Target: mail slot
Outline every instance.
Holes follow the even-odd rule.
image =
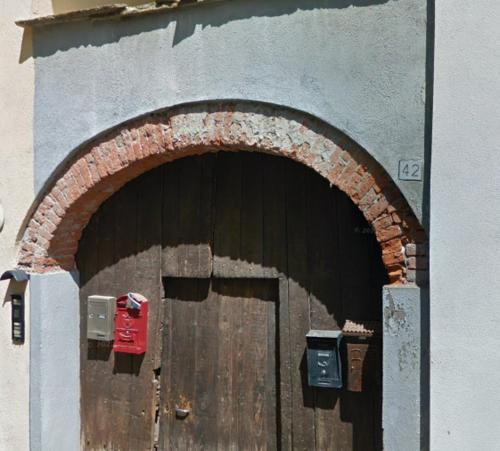
[[[309,386],[327,388],[342,388],[342,371],[339,347],[342,336],[342,331],[312,330],[306,335],[307,345],[307,354],[308,382]]]
[[[114,323],[115,303],[116,299],[115,297],[94,295],[88,297],[87,304],[87,338],[90,339],[102,341],[112,341],[114,337]]]
[[[114,352],[134,354],[142,354],[146,352],[147,346],[148,322],[148,300],[143,296],[137,293],[128,293],[127,295],[121,296],[116,300],[115,327],[114,343],[113,348]]]

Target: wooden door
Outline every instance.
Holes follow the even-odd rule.
[[[85,449],[141,450],[146,449],[244,449],[248,440],[248,449],[319,450],[381,450],[381,338],[359,336],[347,329],[342,350],[345,383],[343,389],[312,389],[307,383],[305,334],[311,329],[343,329],[350,323],[381,324],[381,286],[387,282],[379,247],[369,226],[350,200],[313,171],[286,159],[253,153],[219,153],[178,160],[139,177],[109,199],[93,217],[83,235],[77,260],[81,275],[82,335],[82,442]],[[141,292],[150,299],[149,349],[143,357],[114,356],[108,347],[85,340],[86,298],[89,294],[118,295],[131,290]],[[175,406],[192,410],[184,420],[175,415]],[[260,402],[265,389],[265,403]]]
[[[161,376],[162,385],[160,408],[160,450],[255,450],[276,449],[277,436],[276,395],[276,328],[275,315],[278,289],[276,281],[257,279],[183,279],[166,279],[165,288],[167,301],[165,318],[168,325],[165,329],[163,353],[166,364]]]

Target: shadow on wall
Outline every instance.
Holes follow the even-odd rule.
[[[150,31],[167,28],[172,22],[176,25],[172,45],[174,46],[193,35],[197,28],[219,27],[233,21],[248,19],[255,17],[274,17],[293,14],[298,11],[308,11],[326,9],[343,9],[351,7],[364,7],[388,3],[390,0],[278,0],[271,2],[263,0],[233,0],[202,4],[176,9],[164,13],[136,16],[133,21],[130,18],[115,22],[110,26],[109,21],[96,21],[91,23],[84,21],[43,27],[35,30],[34,43],[34,57],[47,57],[59,51],[63,51],[84,46],[98,47],[110,43],[117,42],[122,38]],[[93,0],[86,3],[98,4],[97,0]],[[65,3],[64,0],[58,0],[57,3]],[[37,38],[43,35],[43,39]]]

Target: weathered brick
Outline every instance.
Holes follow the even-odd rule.
[[[339,188],[345,191],[345,189],[346,185],[350,183],[352,175],[354,174],[356,169],[358,165],[356,161],[352,159],[351,159],[347,165],[338,177],[336,181],[333,181]]]
[[[401,252],[395,252],[397,253],[383,254],[383,260],[385,265],[389,266],[394,265],[398,263],[404,264],[404,254]]]
[[[331,141],[328,134],[305,123],[299,126],[291,121],[289,133],[276,134],[276,128],[283,129],[288,119],[268,113],[246,113],[219,105],[209,107],[203,119],[205,130],[199,133],[189,132],[190,113],[188,108],[155,115],[134,121],[129,125],[97,140],[84,149],[48,193],[31,218],[20,249],[19,264],[30,265],[40,271],[46,271],[56,267],[71,267],[74,263],[74,256],[83,229],[100,204],[128,181],[158,165],[177,158],[217,150],[256,150],[295,159],[325,175],[338,187],[346,192],[371,224],[380,243],[385,264],[392,283],[403,283],[415,268],[427,267],[427,259],[414,258],[427,252],[427,245],[414,243],[427,243],[427,236],[393,182],[383,169],[369,158],[365,151],[344,136]],[[405,253],[401,250],[407,243]]]
[[[379,228],[383,229],[388,227],[394,224],[394,223],[391,216],[389,215],[383,215],[385,216],[380,216],[374,221],[373,222],[373,226],[375,229]]]
[[[397,268],[399,269],[394,269],[388,272],[389,281],[394,284],[395,283],[401,282],[403,278],[403,269],[401,268]]]
[[[360,199],[359,203],[359,207],[363,212],[370,208],[376,200],[377,199],[377,195],[374,190],[370,190]]]
[[[396,225],[393,225],[383,229],[375,229],[375,232],[377,237],[380,242],[384,242],[394,238],[400,237],[402,235],[402,231],[400,227]]]
[[[385,254],[399,253],[403,252],[403,246],[401,240],[397,239],[394,239],[381,243],[382,253]]]
[[[379,198],[366,212],[365,216],[368,221],[372,221],[379,217],[386,209],[388,205],[388,201],[383,197],[379,197]]]

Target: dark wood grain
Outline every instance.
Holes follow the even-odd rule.
[[[159,450],[200,449],[360,450],[381,450],[381,339],[370,339],[363,371],[363,391],[311,389],[307,383],[305,334],[311,329],[341,329],[346,319],[381,321],[381,286],[387,281],[378,245],[365,220],[348,198],[312,171],[290,160],[254,153],[221,153],[180,159],[141,176],[111,197],[96,213],[83,233],[77,258],[81,279],[81,342],[82,448],[88,450],[108,449],[127,450],[153,449],[155,417]],[[86,340],[86,299],[93,294],[116,296],[137,290],[150,300],[149,347],[145,356],[114,355],[109,345]],[[184,420],[176,418],[175,407],[188,407],[193,412]],[[160,388],[159,416],[156,411],[158,383]],[[344,343],[354,342],[357,337],[344,337]]]
[[[310,329],[309,295],[308,286],[308,253],[306,236],[307,232],[306,222],[307,208],[306,188],[308,181],[308,175],[300,166],[288,165],[286,176],[286,208],[288,272],[288,292],[289,300],[288,304],[290,320],[289,333],[291,376],[290,386],[292,406],[292,449],[315,449],[314,399],[312,390],[307,383],[307,374],[305,336]]]

